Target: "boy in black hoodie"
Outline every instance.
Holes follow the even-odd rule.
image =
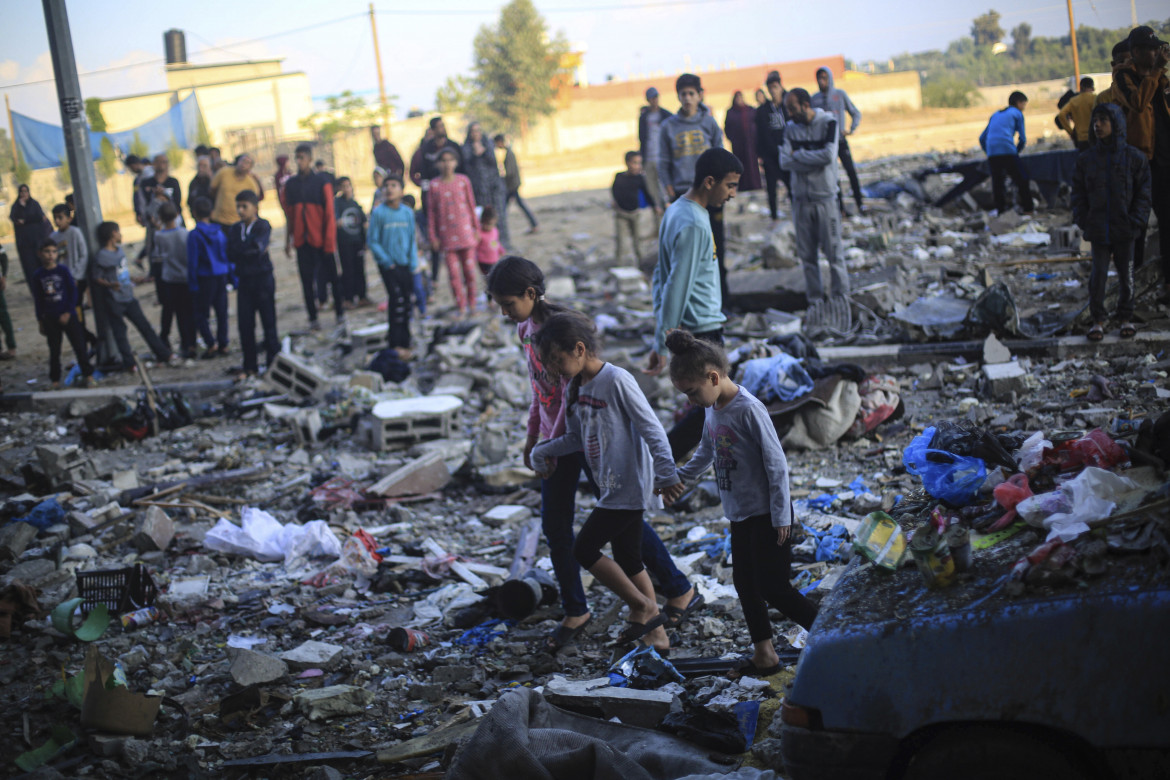
[[[227,256],[237,278],[237,313],[239,336],[243,357],[243,372],[239,378],[243,379],[258,374],[258,358],[255,331],[255,320],[258,313],[260,318],[266,355],[266,365],[270,366],[280,349],[277,331],[275,301],[275,283],[272,264],[268,252],[271,229],[269,222],[258,216],[258,195],[250,190],[244,190],[236,195],[236,210],[241,220],[230,227],[227,244]]]

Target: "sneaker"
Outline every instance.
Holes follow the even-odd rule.
[[[322,327],[318,320],[312,320],[309,324],[309,330],[316,332],[321,331]]]
[[[95,388],[98,384],[98,380],[92,376],[85,376],[80,379],[78,385],[81,388]]]
[[[184,361],[182,357],[175,353],[173,353],[167,361],[167,365],[170,367],[181,367]]]

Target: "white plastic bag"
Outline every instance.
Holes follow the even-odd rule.
[[[1116,507],[1118,498],[1139,487],[1132,479],[1095,467],[1087,467],[1073,479],[1062,484],[1053,492],[1033,496],[1020,502],[1016,510],[1029,524],[1049,530],[1046,541],[1057,539],[1067,543],[1090,530],[1089,521],[1104,519],[1110,516]]]
[[[1021,445],[1019,449],[1014,455],[1019,467],[1020,471],[1027,472],[1040,465],[1043,456],[1044,448],[1052,448],[1052,442],[1045,439],[1043,431],[1037,431],[1028,437]]]
[[[283,561],[289,565],[317,556],[340,557],[341,544],[323,520],[312,521],[303,526],[291,523],[284,526],[266,511],[245,506],[241,512],[241,526],[222,518],[207,534],[204,541],[205,548],[215,551],[252,557],[265,562]]]

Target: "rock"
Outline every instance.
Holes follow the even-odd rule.
[[[229,671],[234,681],[241,686],[246,686],[273,682],[282,678],[288,673],[288,667],[286,663],[277,657],[251,650],[241,649],[235,649],[233,653]]]
[[[531,402],[531,384],[526,377],[510,371],[500,371],[493,375],[490,382],[491,391],[498,398],[502,399],[514,407],[523,409],[528,408]]]
[[[453,395],[465,401],[471,399],[474,382],[470,377],[460,374],[447,373],[440,376],[430,394],[431,395]]]
[[[56,484],[86,479],[95,479],[97,475],[92,459],[76,446],[50,445],[37,445],[35,452],[43,470],[50,480]]]
[[[366,490],[368,494],[389,497],[408,495],[421,495],[439,490],[449,482],[451,477],[445,463],[441,452],[432,452],[398,469],[372,485]]]
[[[17,560],[37,535],[38,531],[36,527],[29,523],[23,522],[12,522],[0,527],[0,560]]]
[[[1023,392],[1026,387],[1026,373],[1021,365],[1016,362],[983,365],[982,376],[984,381],[985,395],[995,400],[1008,400],[1013,392]]]
[[[545,291],[546,297],[552,300],[567,300],[577,295],[577,289],[574,280],[568,276],[546,276]]]
[[[472,666],[459,665],[438,666],[433,670],[432,679],[437,684],[447,684],[464,680],[471,679],[475,674],[476,668]]]
[[[607,678],[579,681],[571,681],[557,675],[546,684],[544,695],[550,703],[576,712],[598,715],[606,719],[616,717],[623,723],[650,728],[656,728],[666,715],[673,711],[681,710],[681,702],[674,694],[653,690],[640,690],[611,687]]]
[[[412,699],[418,699],[433,703],[440,701],[443,697],[443,686],[437,683],[415,683],[410,685],[407,690],[407,696]]]
[[[139,483],[137,471],[133,469],[114,471],[110,480],[114,487],[123,490],[131,489],[139,487]]]
[[[122,756],[124,764],[130,766],[141,767],[142,765],[153,761],[154,746],[151,742],[139,739],[129,738],[124,741],[122,747]]]
[[[74,536],[79,536],[90,533],[98,524],[104,521],[85,512],[71,511],[66,514],[66,519],[71,531]]]
[[[532,511],[529,507],[520,505],[505,505],[496,506],[481,516],[483,522],[492,527],[499,527],[506,524],[518,523],[532,516]]]
[[[344,651],[343,647],[314,640],[308,640],[296,648],[280,653],[280,658],[284,661],[294,670],[301,670],[310,668],[331,669],[339,665]]]
[[[374,694],[366,689],[348,685],[334,685],[299,693],[293,699],[294,705],[312,721],[322,721],[336,716],[360,714],[374,701]]]
[[[998,340],[994,334],[990,334],[984,342],[983,351],[983,364],[1000,364],[1010,362],[1012,355],[1009,349]]]
[[[121,755],[125,744],[130,738],[124,736],[114,735],[95,734],[90,737],[90,745],[91,749],[96,755],[104,757],[116,757]]]
[[[38,586],[51,580],[57,572],[57,566],[51,561],[43,558],[25,561],[18,564],[4,576],[9,582],[19,582],[27,585]]]
[[[175,534],[173,521],[159,506],[150,506],[144,516],[139,522],[134,536],[131,542],[140,552],[165,551],[170,544]]]
[[[504,461],[507,456],[510,439],[509,434],[504,431],[484,426],[479,428],[476,434],[471,455],[472,464],[476,466],[494,465]]]
[[[65,555],[65,560],[76,560],[80,561],[89,560],[96,558],[98,554],[95,548],[88,544],[82,543],[78,543],[67,548]]]

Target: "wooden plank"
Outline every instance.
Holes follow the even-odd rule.
[[[393,747],[378,752],[377,758],[380,763],[396,763],[443,751],[450,745],[475,731],[479,724],[479,720],[470,720],[449,728],[441,728],[423,736],[399,744]]]
[[[457,561],[453,561],[450,566],[452,573],[478,590],[487,588],[488,584],[464,564]],[[435,555],[439,557],[447,557],[448,553],[441,548],[432,538],[429,537],[423,541],[422,546]]]

